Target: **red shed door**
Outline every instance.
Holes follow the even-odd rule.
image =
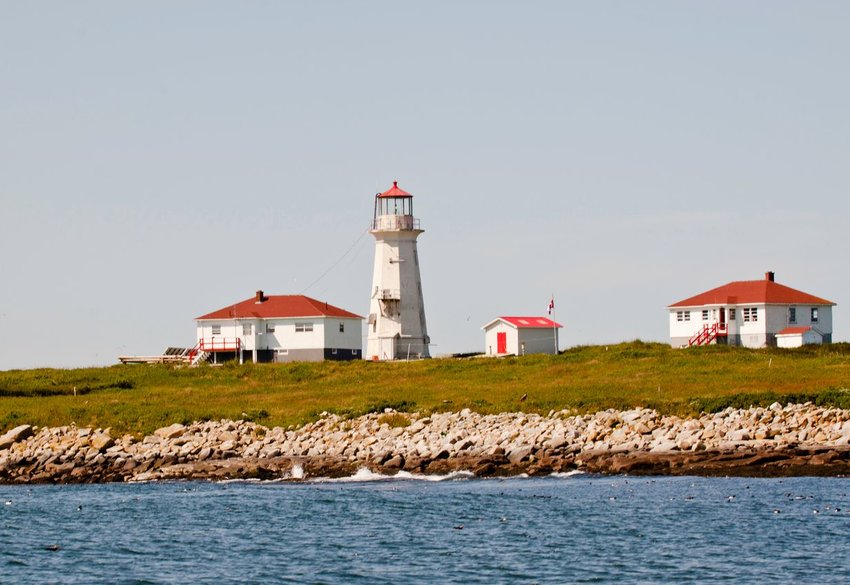
[[[507,343],[506,332],[497,332],[497,353],[502,354],[507,353]]]

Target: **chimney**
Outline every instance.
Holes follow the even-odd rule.
[[[774,282],[775,278],[775,275],[773,271],[769,271],[765,273],[765,280],[772,282]]]
[[[257,292],[256,290],[256,295],[255,302],[257,303],[261,303],[265,301],[266,299],[262,290],[258,290]]]

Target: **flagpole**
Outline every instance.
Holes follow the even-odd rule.
[[[552,294],[550,298],[550,305],[549,303],[550,311],[550,316],[553,323],[553,333],[554,351],[554,355],[558,355],[557,325],[555,319],[556,315],[554,299],[554,294]]]
[[[557,325],[555,319],[557,315],[553,306],[553,335],[554,347],[555,351],[554,355],[558,356],[559,350],[558,346],[557,329]]]

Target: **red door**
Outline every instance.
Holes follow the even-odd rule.
[[[497,353],[502,354],[507,353],[507,345],[506,332],[497,332]]]

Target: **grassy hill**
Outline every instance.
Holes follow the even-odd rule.
[[[542,412],[570,408],[585,412],[608,408],[653,407],[664,413],[689,414],[781,400],[850,407],[850,344],[811,346],[794,350],[751,350],[718,346],[677,350],[663,344],[636,341],[614,345],[576,347],[559,355],[498,359],[438,359],[408,363],[334,362],[275,365],[231,364],[219,367],[175,368],[168,366],[115,366],[103,368],[14,370],[0,372],[0,430],[21,424],[113,427],[116,431],[145,433],[169,423],[208,419],[250,419],[268,426],[298,424],[314,419],[323,411],[357,415],[389,407],[409,411],[441,411],[468,408],[483,413],[510,411]]]

